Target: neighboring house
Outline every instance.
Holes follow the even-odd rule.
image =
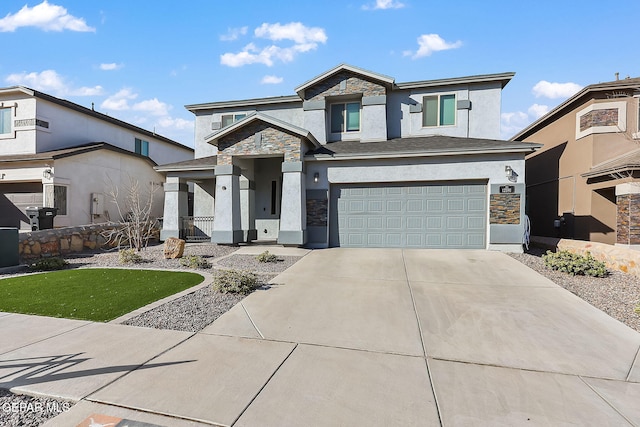
[[[24,87],[0,88],[0,225],[29,229],[29,220],[24,210],[30,206],[59,208],[53,226],[81,225],[119,219],[117,209],[105,194],[116,185],[122,195],[131,177],[139,182],[143,189],[152,183],[163,184],[164,176],[153,169],[156,164],[193,158],[193,150],[176,142],[82,106]],[[161,216],[164,195],[161,190],[156,193],[156,215]]]
[[[155,169],[166,173],[164,224],[161,237],[201,235],[223,245],[258,240],[270,240],[287,245],[362,247],[485,248],[521,251],[524,228],[524,156],[539,147],[535,144],[507,142],[499,139],[501,91],[514,75],[510,73],[399,83],[392,78],[348,65],[340,65],[295,88],[296,95],[192,105],[185,107],[196,115],[196,160],[160,166]],[[185,228],[183,219],[187,213],[187,183],[194,182],[194,219]]]
[[[595,84],[586,87],[512,138],[515,141],[527,141],[545,144],[543,148],[526,158],[528,210],[531,220],[532,234],[543,236],[561,237],[623,245],[640,245],[640,141],[639,116],[640,78],[627,79]]]

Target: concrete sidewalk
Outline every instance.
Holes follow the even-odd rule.
[[[381,249],[330,249],[314,251],[273,280],[273,287],[252,294],[204,330],[196,334],[0,313],[0,326],[7,340],[0,341],[0,387],[20,392],[83,400],[69,411],[51,420],[47,426],[74,426],[96,413],[161,425],[232,425],[236,426],[361,425],[640,425],[640,335],[504,254],[494,252]]]

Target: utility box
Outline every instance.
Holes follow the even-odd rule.
[[[10,267],[19,265],[19,253],[18,249],[19,239],[18,228],[0,228],[0,268],[5,267]]]
[[[29,219],[31,230],[32,231],[37,231],[40,229],[39,220],[39,208],[37,207],[27,207],[26,210],[26,214]]]
[[[53,229],[53,225],[55,216],[57,216],[57,212],[58,208],[41,207],[43,208],[39,208],[38,216],[39,222],[39,226],[40,230]]]

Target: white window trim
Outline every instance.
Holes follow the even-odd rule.
[[[0,109],[5,109],[5,108],[10,110],[10,131],[7,133],[0,134],[0,140],[3,139],[15,139],[15,127],[13,122],[15,118],[16,111],[15,109],[16,105],[4,105],[4,103],[0,103]]]
[[[224,128],[233,124],[240,120],[244,119],[248,114],[248,113],[239,112],[236,112],[232,113],[224,113],[220,115],[220,120],[221,128]],[[225,116],[230,116],[232,117],[232,121],[229,125],[225,126],[222,124]],[[237,116],[242,116],[238,120]]]
[[[617,101],[593,103],[577,113],[575,126],[576,134],[576,140],[592,134],[626,132],[627,120],[627,100],[623,101]],[[591,111],[603,110],[605,109],[618,109],[618,121],[617,125],[605,126],[595,126],[588,128],[583,131],[580,130],[580,118]]]
[[[344,140],[361,140],[362,124],[362,114],[363,108],[361,98],[355,99],[348,99],[330,103],[328,106],[327,121],[329,138],[331,141]],[[360,105],[359,112],[359,131],[331,132],[332,121],[332,107],[335,105],[345,105],[345,111],[346,109],[346,105],[351,103],[357,103]]]
[[[633,133],[632,136],[633,139],[640,139],[640,95],[634,95],[636,111],[636,132]]]
[[[423,94],[421,97],[422,107],[422,111],[419,113],[421,117],[421,127],[424,129],[445,128],[456,127],[458,119],[458,112],[457,108],[458,94],[455,92],[443,92],[445,93],[427,94]],[[447,96],[452,94],[454,97],[454,123],[451,125],[440,125],[440,118],[441,114],[440,107],[440,98],[443,96]],[[424,97],[437,97],[438,101],[437,122],[438,124],[434,126],[425,126],[424,114],[426,107],[424,104]]]

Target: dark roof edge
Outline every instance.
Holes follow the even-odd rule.
[[[11,158],[5,159],[0,158],[0,162],[25,162],[45,160],[55,160],[61,158],[71,157],[103,149],[139,158],[145,160],[153,166],[157,166],[157,163],[150,158],[146,156],[114,146],[105,142],[96,142],[70,147],[50,151],[38,153],[43,157],[21,158],[13,160]],[[43,156],[49,153],[49,156]]]
[[[53,96],[24,86],[14,86],[4,89],[23,89],[31,93],[32,95],[64,107],[96,118],[125,128],[179,147],[188,150],[194,151],[192,148],[171,139],[131,124],[97,111],[82,106],[73,102],[59,98]]]
[[[502,88],[504,88],[516,74],[515,72],[505,72],[503,73],[487,74],[479,75],[448,78],[410,82],[396,83],[396,87],[399,89],[407,89],[423,87],[431,87],[451,85],[480,83],[497,81],[502,82]]]
[[[297,102],[302,104],[302,99],[296,95],[289,95],[287,96],[283,96],[247,99],[243,100],[235,100],[215,102],[196,104],[185,105],[184,107],[188,110],[192,112],[203,110],[225,108],[250,106],[263,105],[268,105],[290,103]]]

